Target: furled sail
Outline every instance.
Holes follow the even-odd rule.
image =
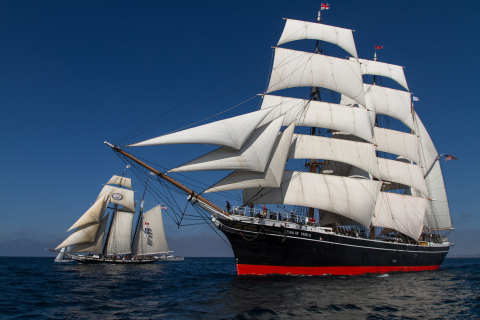
[[[258,125],[269,112],[269,110],[261,110],[222,120],[196,127],[165,135],[129,145],[128,147],[159,145],[170,144],[203,144],[223,146],[239,150]]]
[[[420,197],[416,197],[387,192],[380,192],[380,196],[378,197],[375,209],[375,214],[372,220],[372,225],[375,226],[388,228],[396,230],[410,237],[416,241],[422,234],[425,211],[428,201],[427,199]]]
[[[411,110],[411,95],[409,92],[387,88],[375,85],[364,84],[365,98],[366,103],[365,106],[369,109],[373,109],[378,114],[387,115],[404,123],[408,127],[413,130],[416,131]]]
[[[451,229],[452,225],[447,197],[446,190],[442,173],[439,161],[436,161],[431,169],[425,178],[430,192],[430,197],[434,199],[431,203],[433,210],[434,215],[436,222],[436,228],[441,229]]]
[[[295,121],[286,128],[284,132],[280,133],[277,138],[264,172],[242,171],[235,171],[204,192],[204,193],[215,192],[247,188],[270,187],[279,187],[281,182],[290,147],[295,126]]]
[[[131,190],[105,185],[99,195],[97,201],[100,197],[105,196],[107,197],[109,202],[114,204],[123,205],[127,209],[133,212],[135,211],[134,192]]]
[[[383,128],[375,127],[374,130],[375,142],[377,146],[377,150],[403,156],[419,164],[418,139],[417,135],[405,133],[393,130]]]
[[[115,214],[110,231],[106,253],[107,255],[114,254],[126,254],[131,253],[131,238],[133,218],[133,213],[128,212],[124,211],[117,211]]]
[[[331,103],[270,95],[265,95],[262,104],[261,108],[272,110],[264,119],[260,124],[260,126],[269,122],[281,115],[285,115],[283,123],[284,126],[296,121],[296,126],[321,127],[350,133],[360,137],[365,140],[371,142],[373,141],[372,132],[372,126],[370,122],[369,112],[365,109],[361,108],[353,108]]]
[[[365,100],[363,88],[363,83],[360,66],[359,62],[346,60],[318,54],[280,48],[276,48],[273,66],[267,93],[288,88],[307,86],[322,87],[344,94],[355,100],[365,107]]]
[[[165,234],[160,204],[154,208],[148,211],[141,216],[141,220],[135,238],[132,250],[132,254],[137,255],[145,255],[163,253],[169,252],[169,249]]]
[[[423,168],[424,176],[430,170],[437,159],[438,153],[427,131],[422,122],[415,112],[415,123],[417,132],[419,136],[420,142],[419,147],[420,163]]]
[[[361,70],[363,75],[377,75],[390,78],[395,81],[407,90],[409,90],[406,80],[403,68],[402,66],[395,65],[374,61],[362,59],[349,58],[352,60],[359,61],[361,64]]]
[[[103,243],[105,232],[107,226],[109,215],[108,213],[101,221],[99,226],[97,230],[95,238],[93,242],[89,242],[77,244],[70,252],[73,253],[83,252],[102,253]]]
[[[382,182],[378,181],[342,177],[312,173],[308,173],[295,171],[285,171],[283,175],[282,183],[279,188],[263,188],[243,189],[243,199],[245,203],[264,204],[282,204],[303,206],[317,208],[332,212],[356,221],[369,228],[376,201]]]
[[[92,224],[80,227],[75,231],[65,240],[58,246],[55,248],[56,250],[65,247],[75,245],[80,243],[89,242],[93,242],[95,239],[96,233],[99,226],[99,223],[92,223]]]
[[[105,200],[105,196],[98,198],[95,202],[77,221],[69,228],[67,232],[75,228],[87,225],[93,223],[99,223],[105,211],[108,204]]]
[[[113,177],[106,183],[109,185],[114,184],[126,187],[127,188],[132,189],[131,179],[129,178],[113,175]]]
[[[285,27],[277,46],[292,41],[305,39],[309,39],[325,41],[337,45],[349,53],[354,57],[357,57],[357,53],[353,36],[352,30],[321,24],[289,19],[286,19]]]
[[[262,172],[264,171],[272,149],[283,122],[283,115],[270,123],[255,130],[250,137],[241,148],[237,150],[226,147],[222,147],[211,152],[187,163],[171,170],[169,172],[201,171],[210,170],[244,170]]]
[[[376,176],[379,176],[379,171],[375,149],[373,144],[317,136],[303,135],[299,134],[294,136],[291,151],[289,155],[289,159],[322,159],[338,161],[353,165],[366,171]]]
[[[427,197],[429,195],[425,180],[423,176],[422,170],[420,166],[399,161],[386,159],[382,158],[377,158],[380,170],[380,176],[377,177],[382,180],[394,182],[411,186],[418,190]]]

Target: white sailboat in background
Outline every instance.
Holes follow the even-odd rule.
[[[138,264],[151,263],[161,260],[157,255],[170,253],[164,230],[162,214],[162,207],[159,205],[144,213],[143,208],[144,203],[142,199],[138,221],[134,224],[135,205],[134,194],[132,187],[131,179],[121,176],[114,175],[103,188],[92,206],[67,230],[77,229],[59,245],[54,250],[60,250],[54,262],[76,261],[89,264],[96,263],[119,263]],[[88,253],[88,255],[82,255],[78,253]],[[113,203],[113,207],[108,206]],[[105,212],[110,209],[110,213]]]

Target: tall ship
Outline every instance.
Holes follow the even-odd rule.
[[[114,175],[103,188],[93,204],[67,231],[75,230],[63,241],[54,250],[60,250],[54,262],[63,262],[76,261],[83,264],[113,263],[138,264],[152,263],[162,259],[157,255],[166,256],[170,253],[164,230],[162,214],[162,206],[158,205],[147,212],[143,212],[144,200],[140,204],[139,216],[135,223],[134,215],[136,211],[131,179],[123,176]]]
[[[225,235],[232,246],[238,275],[282,274],[287,275],[350,275],[372,273],[433,270],[438,269],[452,245],[442,231],[452,230],[448,201],[438,153],[415,109],[402,66],[377,61],[358,58],[352,30],[321,24],[320,11],[316,23],[288,19],[276,47],[267,89],[260,94],[261,106],[256,111],[159,136],[122,146],[105,142],[118,155],[140,174],[147,175],[152,171],[163,185],[187,196],[188,201],[197,209],[208,214],[215,227]],[[133,147],[157,146],[171,144],[194,144],[217,145],[217,149],[177,167],[166,170],[132,154]],[[175,174],[188,172],[222,170],[231,171],[226,177],[207,188],[197,191],[174,178]],[[220,194],[239,189],[243,197],[238,205],[225,207],[209,198],[212,193]],[[291,41],[315,40],[317,45],[308,52],[279,47]],[[347,59],[326,55],[321,48],[324,42],[338,46],[350,55]],[[306,86],[307,99],[272,94],[280,90]],[[401,89],[382,86],[379,77],[391,78]],[[388,124],[395,121],[405,127],[403,131],[392,130]],[[302,161],[303,169],[289,169],[289,163]],[[373,81],[365,81],[373,75]]]

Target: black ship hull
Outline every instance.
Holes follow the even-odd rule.
[[[438,269],[448,252],[450,244],[431,244],[427,245],[396,243],[341,235],[331,232],[319,232],[304,230],[307,228],[288,228],[278,222],[274,225],[268,226],[257,224],[225,220],[219,220],[216,225],[226,236],[230,242],[236,259],[237,274],[242,275],[256,275],[273,274],[296,275],[352,275],[368,273],[378,273],[434,270]]]

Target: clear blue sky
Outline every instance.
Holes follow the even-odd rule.
[[[54,246],[66,236],[65,232],[86,209],[112,174],[121,174],[124,165],[104,143],[104,139],[113,142],[197,94],[257,57],[255,61],[216,86],[191,100],[154,124],[161,122],[208,101],[254,79],[258,79],[176,120],[164,124],[130,141],[134,142],[169,132],[241,103],[265,89],[271,58],[271,46],[276,45],[284,26],[283,17],[314,22],[320,5],[319,1],[140,1],[1,1],[0,6],[0,135],[2,139],[0,175],[0,255],[45,255],[43,248]],[[415,106],[439,152],[455,154],[459,161],[442,162],[454,226],[452,255],[480,254],[480,218],[477,200],[480,192],[479,181],[478,105],[477,88],[480,83],[479,42],[480,2],[420,1],[330,1],[331,9],[322,13],[325,23],[356,30],[354,34],[360,58],[372,59],[374,45],[383,45],[384,49],[378,52],[379,60],[404,66],[410,90],[421,99]],[[167,235],[172,249],[181,255],[208,256],[232,255],[230,250],[207,226],[177,227],[166,217]],[[190,160],[211,149],[204,146],[182,147],[161,147],[130,149],[134,153],[170,168]],[[258,98],[228,112],[213,120],[257,110]],[[207,184],[212,184],[227,173],[198,176]],[[141,186],[134,180],[135,189],[141,193]]]

